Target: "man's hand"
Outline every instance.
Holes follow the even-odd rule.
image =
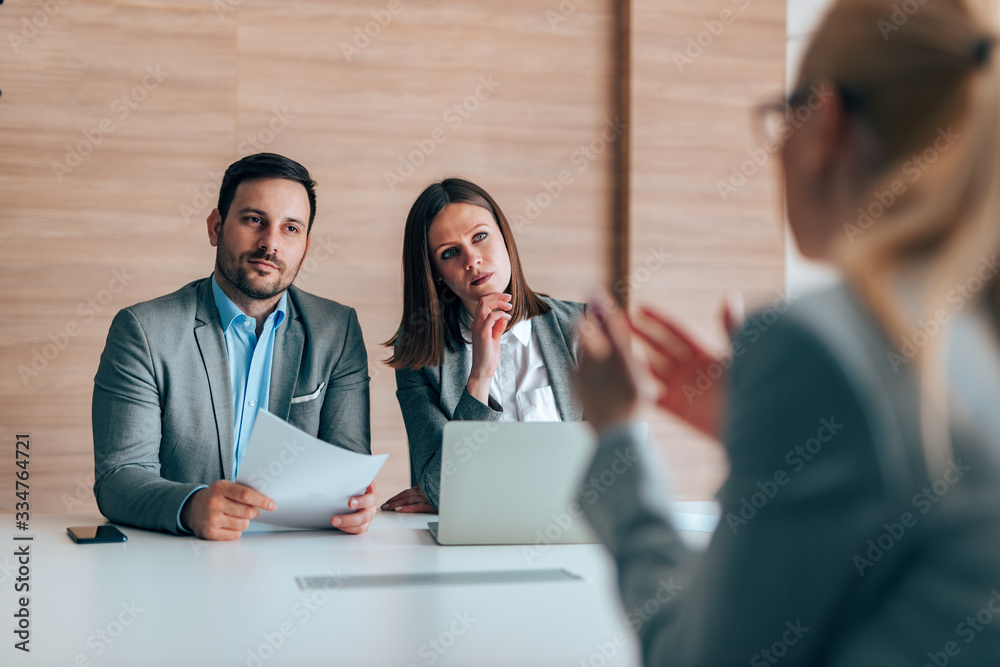
[[[422,489],[418,486],[414,486],[409,489],[405,490],[394,496],[381,506],[382,510],[410,513],[432,513],[436,514],[437,510],[431,505]]]
[[[377,510],[378,495],[373,481],[368,487],[363,495],[349,499],[349,507],[356,511],[347,514],[332,517],[331,525],[341,531],[353,534],[361,534],[367,530]]]
[[[208,540],[235,540],[240,538],[242,531],[247,529],[249,522],[257,517],[261,509],[273,511],[276,505],[273,500],[247,486],[225,480],[219,480],[206,488],[200,489],[188,498],[181,511],[181,522],[183,526],[194,533],[197,537]]]

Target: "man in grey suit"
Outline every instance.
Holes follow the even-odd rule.
[[[291,285],[306,255],[316,208],[314,184],[303,165],[278,155],[265,153],[243,158],[229,167],[222,181],[218,206],[207,219],[209,240],[217,249],[214,274],[165,296],[121,310],[112,323],[95,380],[92,415],[95,453],[95,494],[100,510],[110,521],[215,540],[237,539],[261,510],[274,510],[275,501],[235,481],[257,412],[261,406],[312,435],[351,451],[370,453],[369,384],[366,353],[355,309],[307,293]],[[373,483],[363,495],[350,499],[351,513],[331,518],[331,525],[346,532],[364,533],[374,516],[377,498]]]

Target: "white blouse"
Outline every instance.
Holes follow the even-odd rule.
[[[536,339],[532,334],[532,324],[530,320],[522,320],[502,335],[500,342],[501,348],[501,358],[490,387],[490,396],[504,408],[499,421],[512,422],[557,422],[561,420],[555,401],[549,377]],[[471,340],[471,331],[467,326],[472,320],[463,312],[463,333]],[[472,344],[468,343],[469,354],[472,355]]]

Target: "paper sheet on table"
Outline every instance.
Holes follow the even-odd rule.
[[[377,455],[358,454],[315,438],[262,408],[258,412],[236,481],[251,487],[274,500],[277,509],[273,512],[261,511],[255,522],[298,528],[332,528],[330,522],[333,516],[353,512],[347,505],[350,498],[363,494],[387,458],[387,454]]]

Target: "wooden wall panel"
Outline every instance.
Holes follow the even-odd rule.
[[[536,2],[360,3],[315,0],[163,3],[101,1],[67,5],[0,70],[0,141],[7,152],[0,166],[1,248],[14,260],[10,289],[0,294],[0,442],[13,442],[13,433],[29,432],[36,446],[32,463],[34,511],[92,511],[92,446],[89,411],[93,377],[110,320],[119,308],[171,291],[210,272],[215,254],[205,236],[204,219],[215,203],[222,168],[240,156],[263,150],[285,153],[306,165],[320,184],[312,251],[297,281],[303,288],[357,307],[372,362],[373,450],[392,454],[378,481],[383,497],[409,485],[405,436],[381,342],[392,335],[400,315],[402,222],[412,201],[428,182],[449,175],[465,175],[488,188],[518,227],[517,239],[532,286],[561,298],[580,299],[608,280],[607,260],[611,151],[595,143],[611,116],[611,2],[588,2],[555,24]],[[109,114],[115,98],[141,84],[146,67],[160,65],[169,75],[60,183],[49,165]],[[17,370],[72,322],[80,331],[35,375],[22,381]],[[15,26],[38,11],[39,2],[7,2],[0,6],[0,28]],[[12,457],[0,457],[0,512],[13,509],[10,476]],[[400,183],[385,178],[421,144],[428,153]],[[367,27],[376,36],[348,60],[341,46]],[[573,180],[551,201],[545,187],[568,171]],[[104,292],[118,270],[128,283],[119,293]],[[393,18],[375,30],[372,12]],[[430,150],[437,127],[448,137]],[[90,315],[87,299],[105,302]]]
[[[214,204],[222,169],[236,158],[260,150],[280,151],[305,163],[319,182],[319,209],[311,253],[298,280],[302,288],[358,307],[372,362],[373,450],[392,454],[378,482],[384,496],[408,484],[405,438],[381,341],[392,335],[400,314],[400,260],[403,219],[415,196],[430,180],[464,174],[491,191],[514,223],[526,271],[535,289],[576,300],[619,278],[610,274],[614,131],[612,0],[548,4],[528,1],[417,4],[241,0],[162,2],[147,0],[65,3],[47,19],[39,0],[9,0],[0,7],[0,34],[19,33],[25,19],[42,24],[36,33],[0,47],[10,49],[0,61],[0,146],[0,247],[11,269],[0,299],[0,443],[12,446],[14,433],[31,433],[33,511],[93,511],[90,412],[92,380],[110,320],[119,308],[172,291],[210,271],[215,253],[205,240],[204,219]],[[737,285],[759,296],[781,287],[782,241],[772,176],[763,172],[724,203],[715,188],[753,145],[748,129],[748,106],[767,91],[780,92],[784,58],[784,6],[776,0],[755,1],[682,73],[671,57],[723,10],[747,2],[633,2],[631,253],[634,301],[660,304],[717,342],[715,312],[724,288]],[[668,452],[682,496],[707,498],[722,473],[721,459],[682,429],[656,417],[653,430]],[[0,456],[0,511],[12,510],[12,456]],[[640,268],[660,246],[672,256],[666,266],[646,276]],[[399,183],[385,178],[422,145],[425,149]],[[371,41],[347,57],[343,47],[368,27]],[[76,166],[66,162],[72,152],[89,151]],[[166,73],[154,87],[147,68]],[[68,173],[56,174],[52,162],[67,163]],[[433,143],[438,127],[448,139]]]
[[[719,182],[724,182],[750,158],[747,151],[759,148],[760,142],[751,130],[751,110],[756,103],[783,92],[785,64],[785,0],[710,0],[694,3],[678,0],[633,0],[632,153],[631,304],[650,304],[670,314],[721,351],[725,347],[720,322],[721,301],[728,290],[743,291],[749,305],[776,299],[783,291],[784,273],[783,216],[777,184],[777,159],[769,157],[763,166],[745,169],[754,174],[733,192],[720,193]],[[671,419],[650,412],[652,433],[666,454],[666,468],[681,498],[712,498],[725,472],[722,450]],[[660,267],[657,252],[671,255]]]
[[[0,143],[4,151],[0,166],[0,250],[8,260],[5,285],[0,302],[0,511],[13,511],[13,434],[32,434],[31,505],[33,511],[93,510],[93,462],[90,410],[92,381],[112,315],[121,307],[162,294],[206,273],[213,256],[203,234],[191,242],[179,208],[205,180],[208,169],[231,159],[235,133],[233,112],[236,82],[236,27],[219,21],[209,3],[185,2],[170,5],[100,0],[84,3],[46,3],[60,10],[47,18],[40,2],[6,2],[0,8],[0,34],[5,35],[0,70]],[[43,25],[24,39],[24,19]],[[25,41],[10,42],[10,31]]]
[[[487,187],[510,217],[524,208],[523,198],[538,195],[544,180],[555,178],[572,151],[599,130],[610,84],[607,49],[602,49],[608,18],[600,3],[578,18],[587,28],[577,37],[556,35],[533,3],[439,3],[430,8],[405,3],[368,44],[353,40],[355,29],[375,26],[369,5],[298,2],[276,15],[270,3],[241,5],[239,20],[240,77],[239,110],[242,135],[252,134],[279,106],[295,116],[273,145],[296,156],[313,171],[322,188],[316,236],[333,248],[328,259],[320,256],[300,284],[308,289],[357,306],[369,349],[373,404],[373,450],[392,455],[378,482],[386,496],[409,485],[405,434],[395,398],[395,375],[381,362],[388,354],[379,344],[393,334],[401,313],[400,265],[403,222],[410,205],[427,182],[451,175],[463,175]],[[604,279],[602,244],[610,158],[607,154],[577,180],[573,198],[563,197],[518,233],[518,241],[535,287],[567,298],[581,298],[581,284]],[[570,256],[583,260],[565,271]]]

